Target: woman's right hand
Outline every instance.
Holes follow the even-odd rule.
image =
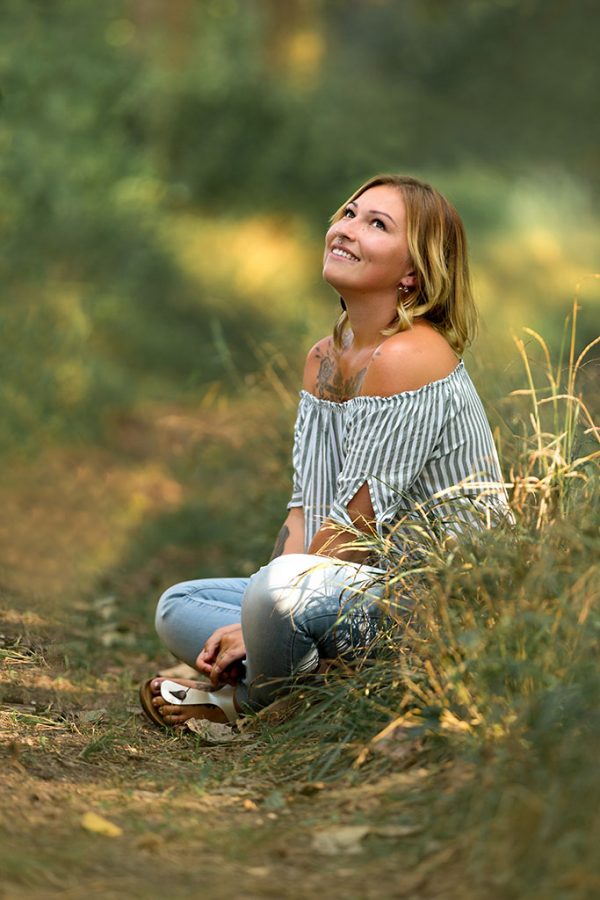
[[[196,669],[209,677],[212,685],[235,684],[239,681],[243,674],[243,667],[240,661],[246,658],[246,650],[243,638],[241,624],[236,624],[217,629],[208,639],[196,660]]]

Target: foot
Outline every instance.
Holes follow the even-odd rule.
[[[204,719],[221,724],[227,724],[228,720],[226,714],[219,707],[212,705],[171,705],[161,696],[160,689],[161,683],[168,679],[162,678],[156,678],[151,681],[152,704],[165,723],[173,728],[183,725],[189,718]],[[190,680],[177,678],[177,683],[185,687],[206,689],[205,684]]]

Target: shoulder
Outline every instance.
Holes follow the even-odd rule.
[[[334,365],[334,356],[333,337],[329,335],[316,342],[309,351],[306,358],[304,370],[303,385],[303,389],[313,393],[317,376],[322,366]]]
[[[419,389],[427,384],[444,378],[453,372],[460,361],[444,337],[432,327],[424,323],[413,326],[410,330],[396,334],[386,339],[375,352],[368,367],[360,394],[368,396],[389,396],[407,391]]]

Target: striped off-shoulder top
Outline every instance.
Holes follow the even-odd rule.
[[[466,524],[480,528],[504,518],[510,519],[507,496],[490,427],[480,399],[462,361],[448,376],[413,390],[386,397],[357,396],[342,403],[324,400],[302,390],[294,432],[293,465],[293,493],[287,508],[304,507],[306,549],[326,518],[347,527],[353,525],[346,507],[362,485],[368,483],[378,534],[384,538],[402,522],[426,522],[450,533],[464,530]]]

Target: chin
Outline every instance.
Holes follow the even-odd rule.
[[[339,277],[339,273],[333,274],[326,264],[323,268],[322,276],[324,281],[330,285],[333,289],[339,292],[349,283],[346,280]]]

